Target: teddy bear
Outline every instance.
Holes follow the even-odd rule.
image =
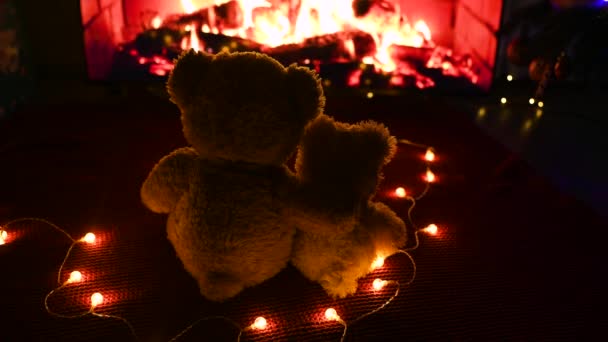
[[[387,205],[372,200],[382,178],[381,168],[390,162],[396,151],[396,139],[390,135],[387,127],[372,121],[363,122],[353,125],[336,121],[329,116],[321,115],[307,128],[298,151],[295,168],[299,186],[309,203],[317,203],[309,213],[314,217],[324,218],[328,223],[332,217],[334,224],[312,225],[307,222],[298,222],[291,262],[307,278],[320,284],[330,296],[340,299],[356,292],[359,279],[372,271],[375,260],[382,260],[397,252],[406,242],[406,231],[404,222]]]
[[[153,168],[141,188],[141,201],[153,212],[167,214],[167,236],[184,267],[197,282],[202,295],[212,301],[224,301],[237,295],[244,289],[261,283],[279,273],[290,261],[296,227],[293,221],[297,218],[311,226],[323,226],[332,220],[312,218],[305,220],[313,211],[298,203],[297,194],[301,192],[295,176],[285,164],[295,153],[306,126],[323,111],[324,97],[320,80],[316,74],[307,68],[294,65],[286,67],[268,56],[254,52],[208,54],[189,50],[178,58],[167,82],[167,89],[171,100],[180,110],[184,136],[191,146],[177,149],[161,159]]]

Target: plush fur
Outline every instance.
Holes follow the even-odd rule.
[[[178,59],[168,82],[168,90],[172,100],[180,109],[184,135],[192,147],[178,149],[162,159],[152,170],[141,188],[142,201],[151,211],[169,214],[167,226],[168,237],[185,268],[197,281],[202,295],[211,300],[222,301],[235,296],[245,288],[266,281],[284,268],[290,259],[295,231],[294,217],[304,218],[311,212],[306,209],[299,210],[297,195],[301,191],[294,175],[284,164],[295,151],[307,124],[321,113],[324,103],[323,93],[318,77],[311,71],[294,65],[286,68],[270,57],[256,53],[223,53],[211,55],[189,51]],[[311,219],[308,225],[323,224],[327,221]]]
[[[319,282],[332,297],[343,297],[356,292],[358,279],[369,273],[376,257],[387,257],[395,253],[406,242],[405,225],[390,208],[381,203],[371,201],[382,178],[381,170],[392,158],[396,149],[396,139],[390,135],[386,127],[371,121],[353,125],[337,122],[322,114],[307,128],[297,156],[296,171],[301,192],[308,203],[316,203],[313,214],[308,216],[326,219],[326,224],[313,224],[305,218],[299,221],[291,262],[309,279]]]

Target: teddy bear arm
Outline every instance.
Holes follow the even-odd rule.
[[[387,257],[395,253],[400,248],[404,246],[407,240],[406,227],[402,219],[389,207],[383,203],[379,202],[368,202],[367,206],[362,218],[363,224],[369,232],[373,240],[378,255]]]
[[[292,224],[302,231],[308,233],[325,235],[327,234],[332,235],[351,231],[355,226],[357,219],[356,210],[345,211],[335,210],[335,208],[329,207],[319,204],[318,195],[315,195],[313,190],[302,184],[293,184],[289,204],[289,213],[288,217]]]
[[[198,156],[195,150],[191,148],[181,148],[174,151],[160,160],[150,173],[144,183],[141,189],[141,198],[143,203],[152,211],[158,213],[169,213],[175,206],[181,197],[188,189],[190,184],[191,176],[196,168]]]

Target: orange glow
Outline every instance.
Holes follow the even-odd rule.
[[[331,320],[337,321],[340,320],[340,316],[337,314],[336,310],[332,308],[329,308],[325,311],[325,315],[326,319]]]
[[[435,159],[435,155],[432,149],[428,148],[425,154],[425,160],[429,162],[433,162]]]
[[[91,305],[93,308],[101,304],[102,304],[104,299],[102,294],[98,292],[95,292],[91,297]]]
[[[267,328],[267,322],[265,318],[263,317],[257,317],[254,322],[251,326],[251,328],[259,330],[263,330]]]
[[[425,232],[431,235],[437,235],[438,231],[438,229],[437,225],[433,224],[431,224],[422,230]]]
[[[0,230],[0,245],[4,245],[5,244],[8,237],[8,233],[6,231],[2,230]]]
[[[427,170],[426,174],[425,179],[428,183],[432,183],[436,181],[436,177],[434,173],[431,170]]]

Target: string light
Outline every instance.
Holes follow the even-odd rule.
[[[433,224],[431,224],[422,230],[425,232],[431,235],[437,235],[438,231],[438,229],[437,225]]]
[[[388,282],[384,280],[378,278],[373,281],[372,286],[375,291],[378,291],[382,289]]]
[[[8,233],[4,230],[0,229],[0,245],[4,245],[5,244],[7,239],[8,239]]]
[[[94,293],[93,293],[91,297],[91,307],[93,307],[94,308],[103,303],[103,300],[104,298],[102,294],[98,292]]]
[[[431,148],[428,148],[426,151],[425,156],[425,160],[429,162],[433,162],[435,159],[435,154]]]
[[[539,108],[543,108],[544,106],[544,102],[540,101],[539,100],[537,104]]]
[[[47,220],[35,218],[24,218],[10,222],[9,224],[27,220],[43,222],[47,224],[66,235],[72,242],[58,271],[58,282],[60,286],[47,294],[43,303],[48,313],[54,316],[64,318],[76,318],[91,315],[103,318],[109,318],[121,320],[128,326],[132,335],[137,339],[135,332],[131,324],[124,318],[117,316],[102,314],[95,311],[97,307],[104,303],[104,296],[99,292],[93,293],[90,298],[90,308],[87,312],[70,316],[63,315],[53,312],[48,305],[48,299],[55,292],[71,284],[83,282],[83,274],[76,270],[71,272],[69,277],[62,285],[60,281],[63,268],[74,246],[79,243],[93,244],[96,240],[95,234],[90,232],[78,240],[73,239],[67,232]],[[412,221],[411,213],[416,204],[416,200],[421,199],[428,191],[431,183],[435,181],[436,177],[430,169],[430,163],[434,161],[436,157],[433,148],[406,140],[401,140],[398,142],[427,149],[424,158],[427,162],[426,183],[424,191],[417,197],[408,196],[404,188],[400,187],[395,190],[395,194],[401,198],[406,198],[412,201],[412,205],[408,208],[408,218],[413,227],[415,227]],[[237,342],[241,339],[242,334],[249,330],[266,330],[269,322],[262,316],[257,317],[252,324],[242,329],[231,319],[221,316],[212,316],[199,319],[175,336],[171,341],[175,341],[186,333],[200,322],[213,319],[221,319],[227,321],[239,330]],[[386,306],[399,294],[400,285],[397,281],[377,279],[373,280],[371,288],[378,292],[390,284],[396,285],[395,293],[379,307],[355,319],[348,324],[351,325],[370,315],[374,314]],[[419,246],[418,232],[424,232],[435,236],[438,232],[438,227],[433,223],[423,229],[415,230],[416,244],[412,247],[398,252],[406,255],[412,263],[413,270],[411,279],[406,283],[410,285],[416,277],[416,265],[412,257],[407,251],[415,249]],[[339,322],[344,328],[341,341],[344,341],[347,331],[348,325],[338,314],[334,308],[329,308],[324,312],[327,320]],[[373,270],[383,266],[385,258],[378,255],[371,265]],[[0,245],[7,239],[8,233],[0,228]]]
[[[336,321],[340,321],[341,319],[337,312],[334,308],[328,308],[325,312],[325,316],[327,320]]]
[[[395,195],[400,198],[405,198],[407,195],[406,191],[403,187],[399,187],[395,189]]]
[[[534,98],[530,98],[529,101],[529,102],[532,106],[535,102],[535,99]]]
[[[370,99],[374,97],[374,93],[372,92],[368,92],[366,95],[368,99]]]
[[[267,322],[265,318],[263,317],[257,317],[252,325],[250,326],[252,329],[263,330],[267,328]]]
[[[507,103],[507,99],[506,97],[502,97],[500,100],[500,101],[502,104],[506,104]]]
[[[95,243],[96,239],[96,237],[94,233],[89,232],[80,240],[83,242],[87,242],[85,243],[91,244]]]
[[[82,281],[82,273],[78,271],[74,271],[70,273],[70,276],[68,280],[66,281],[69,283],[74,283]]]
[[[431,183],[435,182],[436,178],[435,174],[434,174],[430,169],[426,171],[426,179],[425,177],[426,182]]]
[[[514,79],[512,75],[508,74],[510,75],[507,75],[507,80],[510,82],[514,80],[512,79]]]

